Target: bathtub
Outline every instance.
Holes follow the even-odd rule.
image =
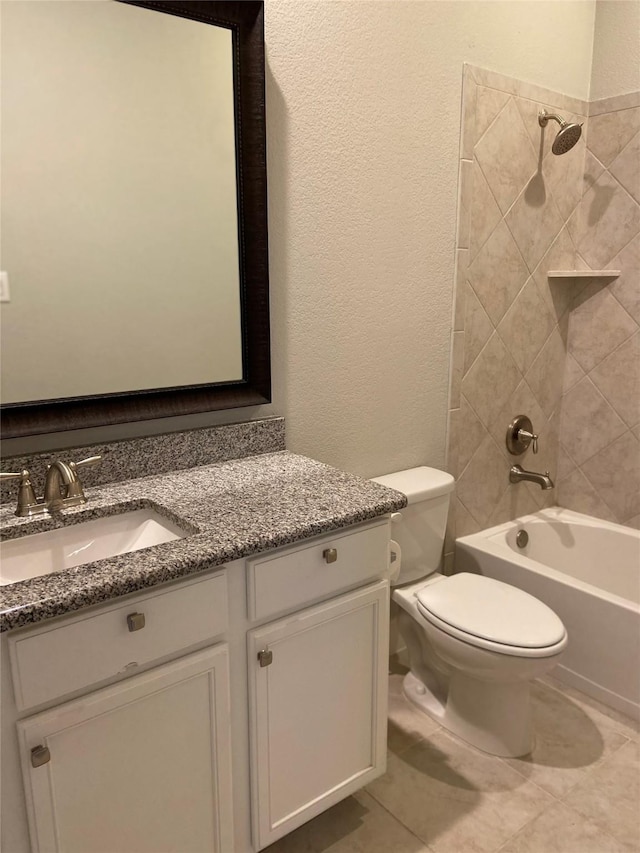
[[[456,540],[456,570],[479,573],[511,584],[532,594],[550,606],[562,618],[569,635],[569,646],[552,674],[565,683],[636,719],[640,719],[640,531],[594,518],[558,507],[553,507]],[[516,543],[516,534],[524,529],[530,538],[522,549]]]

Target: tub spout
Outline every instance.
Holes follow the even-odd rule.
[[[517,464],[511,467],[510,472],[509,479],[511,483],[516,483],[522,481],[528,481],[536,483],[544,490],[548,490],[554,488],[554,484],[549,475],[548,471],[543,474],[526,470]]]

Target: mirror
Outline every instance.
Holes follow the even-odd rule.
[[[2,304],[2,434],[10,437],[258,404],[270,399],[264,112],[263,3],[254,2],[151,2],[100,0],[93,2],[16,0],[2,7],[3,193],[2,220],[2,269],[8,273],[11,301]]]

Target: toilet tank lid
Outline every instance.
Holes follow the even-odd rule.
[[[453,491],[455,484],[454,478],[449,474],[443,471],[425,466],[421,466],[373,478],[373,481],[403,493],[407,498],[409,504],[426,499],[435,498]]]

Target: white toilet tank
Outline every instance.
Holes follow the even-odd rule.
[[[448,473],[428,467],[418,467],[373,478],[373,481],[404,493],[408,500],[408,506],[401,511],[401,518],[393,524],[391,536],[400,544],[402,554],[400,574],[393,585],[399,585],[418,580],[437,571],[442,555],[450,499],[455,483],[454,478]]]

